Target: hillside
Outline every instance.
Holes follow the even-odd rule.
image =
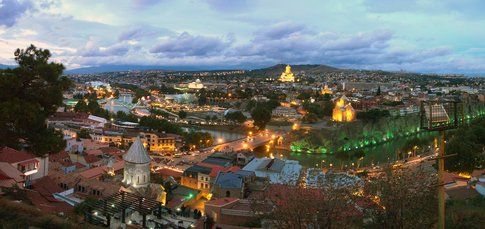
[[[291,65],[293,73],[298,73],[303,71],[307,73],[310,73],[315,74],[329,72],[341,71],[341,69],[340,69],[325,65]],[[285,70],[286,64],[278,64],[273,66],[265,68],[248,71],[248,74],[252,75],[267,76],[273,76],[277,77],[278,76]]]

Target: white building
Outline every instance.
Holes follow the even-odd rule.
[[[131,146],[128,151],[123,157],[125,162],[123,183],[131,186],[135,188],[142,187],[147,187],[150,182],[150,165],[151,159],[148,154],[140,138],[138,136]]]
[[[192,82],[188,84],[188,88],[191,89],[199,90],[205,87],[204,86],[201,82],[200,79],[196,79],[196,81],[194,82]]]
[[[256,172],[255,173],[257,177],[265,177],[269,179],[270,183],[277,184],[288,184],[295,185],[300,177],[300,173],[302,168],[298,161],[292,160],[283,160],[276,158],[269,158],[265,157],[263,158],[255,158],[244,167],[243,170]]]
[[[301,119],[303,116],[297,112],[294,108],[281,106],[277,106],[272,112],[272,116],[276,118],[295,119]]]

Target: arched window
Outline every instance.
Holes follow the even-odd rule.
[[[137,176],[137,184],[141,183],[140,182],[140,176]]]
[[[226,191],[226,197],[230,197],[230,191]]]

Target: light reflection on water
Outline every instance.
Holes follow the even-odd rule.
[[[361,166],[369,166],[374,163],[375,165],[394,161],[397,159],[397,151],[403,147],[407,142],[415,137],[423,139],[424,138],[432,144],[433,139],[438,134],[426,132],[413,136],[402,137],[376,146],[363,148],[365,155],[361,163]],[[330,155],[319,153],[298,153],[281,150],[277,150],[272,152],[275,156],[283,155],[283,157],[292,160],[297,160],[305,167],[316,167],[316,163],[320,167],[323,159],[325,161],[324,165],[328,166],[331,162],[335,166],[340,166],[341,162],[332,155]],[[270,153],[265,152],[263,148],[259,148],[255,150],[256,152],[256,156],[259,157],[269,156]],[[343,162],[344,166],[346,164],[350,166],[352,162],[356,163],[357,159],[352,161]]]

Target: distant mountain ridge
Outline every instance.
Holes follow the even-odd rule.
[[[175,66],[135,65],[102,65],[104,66],[88,67],[67,70],[63,73],[68,74],[91,74],[107,72],[128,71],[162,70],[163,71],[207,71],[230,70],[237,70],[242,68],[232,67],[228,67],[214,66],[210,67],[204,66]],[[304,71],[309,73],[339,71],[340,69],[325,65],[319,65],[315,64],[309,65],[292,65],[292,71],[297,72]],[[275,75],[279,75],[285,68],[287,64],[277,64],[269,67],[250,70],[248,71],[256,74]]]
[[[102,65],[104,66],[88,67],[80,68],[68,70],[64,71],[65,74],[91,74],[107,72],[130,71],[142,71],[150,70],[173,71],[200,71],[223,70],[227,70],[227,67],[218,67],[196,66],[167,66],[145,65]]]
[[[0,64],[0,69],[14,68],[17,66],[10,65],[6,65]]]
[[[333,67],[327,65],[309,64],[304,64],[302,65],[290,65],[291,67],[292,72],[297,73],[303,71],[306,73],[321,73],[330,72],[343,71],[343,69],[341,69]],[[279,76],[285,69],[287,65],[288,64],[276,64],[278,65],[271,66],[266,68],[256,69],[249,71],[252,74],[262,75],[273,76]]]

